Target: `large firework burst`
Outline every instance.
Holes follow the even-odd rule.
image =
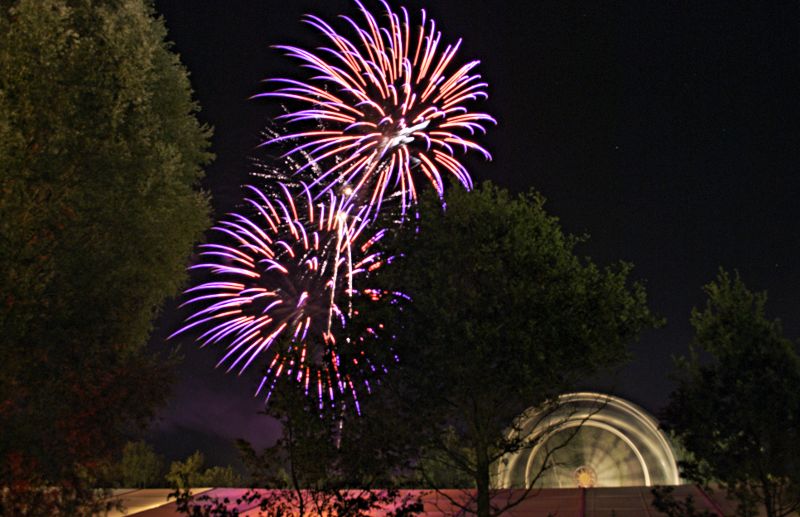
[[[379,292],[354,285],[383,263],[380,254],[370,251],[385,231],[369,232],[363,206],[359,211],[331,193],[327,203],[314,203],[307,188],[295,199],[287,187],[280,184],[280,193],[269,197],[258,188],[247,186],[251,196],[245,199],[252,216],[233,213],[213,229],[226,237],[230,244],[205,244],[200,255],[205,260],[191,268],[209,271],[213,278],[186,291],[191,297],[182,306],[199,307],[173,336],[195,329],[203,329],[197,339],[202,345],[225,344],[226,350],[217,366],[228,363],[228,372],[237,368],[241,374],[259,356],[266,356],[266,372],[257,391],[265,390],[268,398],[279,379],[293,380],[318,397],[320,406],[326,398],[332,402],[339,395],[350,393],[358,410],[357,390],[347,365],[342,364],[342,347],[363,345],[363,338],[344,338],[343,344],[336,341],[352,313],[352,297],[359,295],[377,299]],[[346,351],[347,360],[359,368],[377,370],[367,353],[361,349]]]
[[[370,217],[376,216],[385,197],[392,193],[399,193],[402,212],[416,197],[415,175],[422,174],[442,195],[445,175],[451,174],[468,189],[473,185],[469,173],[455,156],[456,149],[476,151],[491,159],[484,148],[470,139],[472,135],[485,132],[484,124],[496,122],[489,114],[470,111],[467,106],[472,101],[487,97],[485,84],[473,71],[480,61],[472,61],[458,67],[453,62],[462,41],[444,47],[435,23],[423,10],[421,22],[413,36],[407,10],[401,7],[402,19],[382,0],[388,22],[384,26],[357,0],[366,25],[342,15],[356,37],[351,41],[319,17],[308,15],[303,20],[322,32],[331,43],[316,53],[293,46],[277,46],[288,55],[299,60],[315,74],[305,82],[292,79],[271,79],[285,86],[259,96],[279,97],[305,106],[280,117],[291,124],[305,122],[313,127],[268,139],[265,144],[291,140],[296,145],[286,154],[305,153],[311,158],[303,167],[320,167],[322,171],[310,186],[318,197],[333,189],[346,194],[346,201],[365,206]]]

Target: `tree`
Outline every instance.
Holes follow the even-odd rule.
[[[171,485],[180,488],[186,488],[204,486],[199,483],[201,476],[201,470],[205,462],[205,457],[200,451],[196,451],[183,461],[178,460],[172,462],[166,477],[167,482]]]
[[[678,386],[671,396],[663,417],[665,427],[676,435],[693,458],[683,463],[684,475],[698,482],[717,481],[738,504],[738,516],[757,515],[759,506],[763,505],[769,517],[780,517],[793,514],[800,509],[800,401],[800,357],[795,346],[784,336],[779,320],[769,320],[765,312],[767,297],[766,292],[752,293],[737,274],[733,276],[721,269],[715,280],[704,287],[708,298],[704,308],[692,310],[690,320],[695,332],[690,355],[677,361]]]
[[[370,417],[361,418],[337,408],[326,406],[320,409],[316,402],[298,390],[284,389],[274,391],[265,413],[282,422],[282,434],[274,445],[259,452],[242,439],[237,442],[245,464],[250,472],[253,487],[281,490],[250,490],[235,501],[203,494],[195,497],[182,485],[170,496],[175,498],[179,512],[192,516],[219,515],[236,515],[238,505],[245,501],[252,507],[259,505],[262,515],[273,516],[289,515],[306,516],[327,515],[343,517],[369,516],[377,513],[389,516],[410,516],[422,510],[419,499],[410,495],[402,496],[397,489],[395,477],[402,462],[391,445],[391,437],[377,432]]]
[[[144,347],[162,300],[176,292],[185,278],[184,266],[193,245],[208,224],[208,198],[195,188],[211,155],[207,152],[210,130],[198,122],[187,73],[165,39],[166,27],[145,0],[7,0],[0,2],[0,300],[0,464],[0,485],[16,485],[24,478],[36,483],[75,482],[76,464],[90,471],[119,451],[131,425],[145,422],[169,391],[169,361],[146,354]]]
[[[258,486],[279,487],[288,489],[262,500],[262,508],[268,511],[268,515],[277,515],[282,511],[299,515],[368,516],[376,512],[391,515],[412,515],[421,510],[421,504],[411,496],[401,497],[397,490],[396,476],[402,468],[405,457],[391,443],[391,435],[384,434],[385,427],[377,424],[373,415],[361,417],[340,408],[318,407],[316,402],[296,390],[287,389],[275,393],[265,413],[282,422],[283,432],[275,445],[257,455],[247,443],[240,442],[239,446]]]
[[[515,419],[526,407],[545,406],[559,394],[604,366],[615,364],[627,358],[626,345],[656,321],[648,310],[643,286],[628,281],[631,266],[622,263],[605,269],[573,253],[581,239],[563,233],[556,218],[545,213],[543,197],[535,193],[515,197],[488,183],[470,193],[457,189],[449,191],[444,212],[434,195],[421,200],[420,219],[407,224],[386,252],[396,257],[375,282],[386,292],[402,292],[412,300],[395,310],[396,298],[378,315],[383,326],[382,336],[393,336],[393,347],[399,358],[381,389],[396,392],[392,408],[413,422],[410,440],[420,440],[429,458],[446,457],[449,467],[468,475],[477,489],[477,501],[453,501],[465,510],[483,516],[496,515],[520,502],[518,498],[499,505],[491,503],[490,475],[493,464],[505,454],[530,445],[529,438],[513,431]],[[369,316],[370,307],[360,307],[360,315]]]
[[[143,441],[129,442],[125,444],[119,466],[121,487],[143,488],[159,486],[163,478],[164,459],[157,454],[150,445]]]
[[[224,467],[218,466],[209,467],[203,470],[205,463],[205,457],[200,451],[196,451],[183,461],[173,461],[166,476],[166,480],[170,485],[180,489],[196,487],[236,487],[242,485],[242,479],[231,466]]]
[[[320,413],[316,405],[301,393],[291,390],[292,386],[284,386],[290,388],[275,392],[265,413],[279,420],[282,425],[282,434],[274,445],[258,454],[247,442],[239,441],[238,445],[256,486],[284,489],[261,500],[262,510],[278,515],[282,513],[294,513],[301,516],[329,513],[343,481],[341,461],[345,456],[340,454],[336,446],[337,439],[340,435],[336,418],[332,418],[331,412],[324,410]]]

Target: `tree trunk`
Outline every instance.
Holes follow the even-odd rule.
[[[476,464],[477,510],[477,517],[490,517],[490,465],[488,459],[488,454],[484,447],[476,449]]]
[[[772,485],[766,476],[762,476],[762,486],[764,505],[767,515],[767,517],[777,517],[777,512],[775,506],[775,502],[772,496]]]
[[[779,517],[773,503],[772,498],[769,494],[765,498],[764,504],[767,516],[768,517]]]

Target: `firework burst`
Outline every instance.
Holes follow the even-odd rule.
[[[370,250],[383,234],[383,230],[369,234],[363,208],[358,210],[331,194],[327,203],[314,203],[307,187],[295,201],[288,187],[281,185],[282,195],[268,196],[255,187],[247,186],[251,196],[245,199],[252,217],[234,213],[213,228],[230,243],[202,245],[202,262],[191,268],[209,271],[213,279],[186,290],[190,298],[182,305],[197,308],[173,336],[192,330],[203,331],[197,338],[201,345],[225,344],[226,350],[217,364],[242,373],[260,356],[266,357],[266,372],[256,393],[265,389],[267,400],[279,379],[291,380],[303,386],[306,394],[316,395],[321,406],[324,400],[334,401],[337,396],[350,393],[358,410],[357,390],[347,365],[342,364],[341,348],[364,343],[363,339],[340,338],[346,342],[336,343],[352,314],[352,297],[361,295],[377,300],[379,291],[353,286],[383,264],[380,254]],[[347,360],[358,368],[377,369],[365,351],[346,351]]]
[[[356,37],[351,41],[319,17],[308,15],[303,20],[323,33],[330,43],[316,53],[293,46],[277,46],[289,56],[301,61],[303,67],[313,71],[313,76],[306,82],[292,79],[271,79],[282,85],[278,90],[257,95],[263,97],[277,97],[304,106],[279,117],[289,124],[304,124],[311,127],[268,139],[264,145],[287,141],[296,145],[283,156],[306,153],[310,159],[300,168],[319,167],[322,171],[310,185],[318,198],[333,189],[345,194],[345,202],[367,207],[367,217],[376,217],[386,196],[398,194],[402,213],[416,198],[415,175],[425,177],[441,195],[444,188],[444,176],[451,175],[468,189],[473,185],[469,173],[455,156],[457,151],[476,151],[491,160],[489,152],[470,138],[478,133],[485,133],[485,125],[496,121],[488,114],[470,111],[467,104],[487,97],[487,85],[474,71],[480,61],[472,61],[458,67],[454,61],[462,40],[445,46],[433,20],[423,10],[421,22],[414,32],[405,7],[398,16],[383,0],[387,23],[383,25],[357,0],[364,19],[363,25],[346,16],[341,16]]]

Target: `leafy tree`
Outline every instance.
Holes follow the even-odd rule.
[[[225,467],[215,466],[203,470],[205,458],[201,451],[196,451],[183,461],[173,461],[165,478],[169,484],[178,488],[205,487],[236,487],[241,486],[242,482],[241,476],[230,466]]]
[[[201,479],[201,470],[205,462],[204,456],[200,451],[196,451],[183,461],[177,460],[172,462],[166,477],[167,482],[171,485],[181,488],[204,486],[198,483]]]
[[[653,497],[652,506],[658,511],[664,514],[668,517],[714,517],[719,514],[706,509],[697,509],[694,498],[691,494],[682,499],[676,499],[673,493],[675,488],[674,486],[657,486],[650,490]]]
[[[305,516],[320,515],[364,517],[378,513],[389,516],[412,515],[423,509],[417,497],[399,495],[394,478],[398,463],[394,448],[386,446],[388,437],[374,431],[370,417],[360,418],[343,411],[326,407],[320,409],[315,402],[296,390],[287,389],[274,392],[266,413],[280,420],[283,425],[283,432],[275,444],[260,452],[255,451],[250,444],[242,440],[237,443],[244,461],[250,472],[253,488],[235,501],[206,495],[194,496],[182,485],[174,494],[179,512],[190,516],[223,515],[237,515],[237,505],[246,501],[251,507],[258,504],[262,516],[292,515]],[[275,490],[258,490],[258,488],[279,489]]]
[[[160,486],[163,474],[164,462],[163,458],[155,452],[151,446],[143,441],[125,443],[119,465],[121,487],[129,487],[142,488]]]
[[[412,424],[409,439],[424,444],[423,451],[429,458],[446,458],[450,467],[469,477],[477,490],[477,501],[453,501],[465,510],[483,516],[496,515],[520,502],[521,497],[498,504],[491,503],[490,476],[493,464],[505,454],[530,446],[529,438],[514,430],[515,418],[526,408],[542,405],[600,368],[618,363],[627,357],[626,345],[656,321],[647,308],[644,287],[628,282],[631,266],[622,263],[605,269],[575,255],[574,248],[582,239],[564,234],[556,218],[546,213],[543,198],[535,193],[515,197],[488,183],[472,192],[452,189],[446,198],[447,210],[442,212],[439,200],[432,195],[422,200],[419,220],[407,224],[388,250],[397,257],[375,282],[386,292],[401,292],[414,300],[382,313],[365,306],[358,309],[365,318],[372,312],[383,324],[382,335],[394,337],[393,345],[399,357],[384,385],[396,395],[389,407]]]
[[[188,254],[208,223],[208,201],[195,187],[211,155],[207,152],[210,131],[198,122],[187,73],[165,39],[166,27],[145,0],[4,0],[0,2],[0,294],[0,449],[0,485],[77,482],[75,464],[91,471],[118,452],[131,425],[145,422],[168,393],[169,361],[149,355],[143,350],[155,315],[165,297],[176,293],[185,276],[184,267]]]
[[[283,433],[275,445],[258,454],[246,442],[239,443],[245,462],[250,468],[257,486],[287,488],[262,500],[262,509],[272,516],[284,512],[301,515],[316,515],[363,516],[370,515],[382,508],[393,507],[391,515],[412,515],[421,510],[421,504],[412,497],[402,498],[397,490],[397,476],[405,459],[401,451],[394,447],[384,425],[376,425],[375,415],[359,417],[350,412],[325,407],[320,410],[316,403],[295,390],[284,390],[275,394],[266,412],[283,423]]]
[[[231,465],[226,466],[213,466],[208,468],[203,472],[200,480],[197,486],[230,487],[241,487],[243,483],[242,477]]]
[[[677,361],[678,384],[663,415],[665,427],[680,439],[693,458],[683,464],[685,476],[700,482],[717,481],[738,504],[738,516],[757,515],[761,504],[769,517],[780,517],[795,514],[800,508],[800,390],[800,357],[795,346],[784,336],[779,320],[769,320],[765,313],[766,293],[752,293],[736,273],[733,277],[721,269],[715,280],[704,287],[708,299],[704,308],[693,308],[690,320],[695,332],[690,356]]]

